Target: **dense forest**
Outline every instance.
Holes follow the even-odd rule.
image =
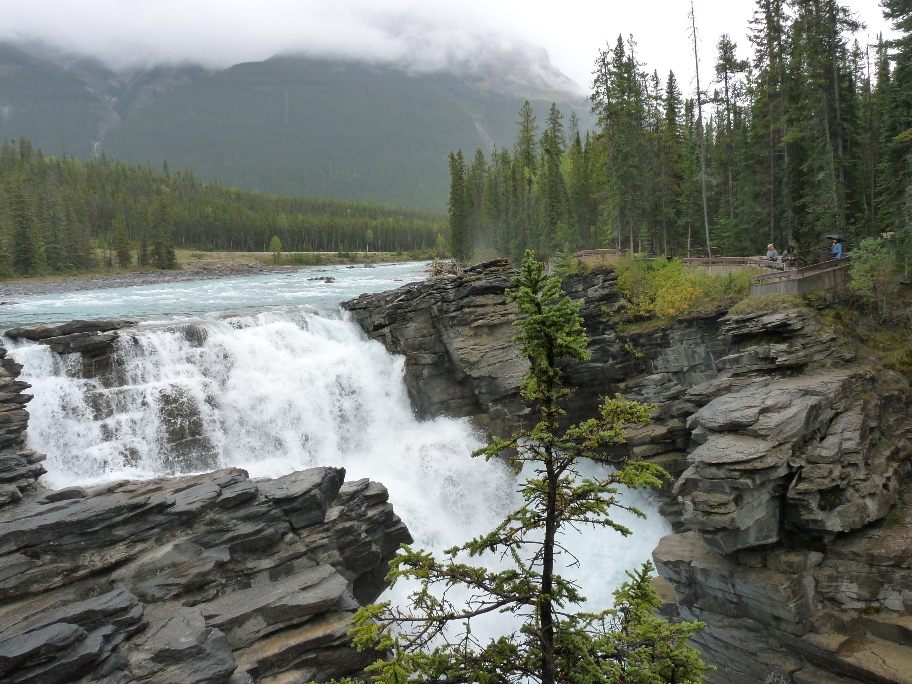
[[[166,164],[161,172],[100,157],[89,161],[45,156],[25,138],[0,147],[0,276],[70,272],[95,268],[107,259],[125,268],[133,263],[161,268],[175,268],[174,246],[206,250],[268,251],[272,236],[278,236],[285,251],[406,251],[434,248],[445,229],[444,218],[433,213],[344,200],[291,198],[234,189],[218,183],[202,183],[189,171],[170,173]]]
[[[839,232],[851,242],[882,233],[895,233],[892,243],[907,254],[912,250],[912,0],[882,0],[885,15],[897,29],[898,39],[863,46],[854,38],[863,24],[838,0],[758,0],[749,29],[751,60],[738,59],[738,47],[727,34],[718,38],[716,60],[710,73],[698,72],[694,97],[685,97],[674,72],[663,78],[638,61],[634,38],[618,40],[599,54],[595,66],[591,104],[599,122],[595,132],[583,133],[573,115],[566,121],[555,105],[541,126],[527,105],[520,113],[518,136],[512,150],[496,149],[488,157],[480,150],[470,159],[451,153],[449,218],[453,251],[464,260],[476,249],[491,248],[517,257],[528,246],[546,254],[583,248],[630,248],[637,252],[684,256],[746,255],[764,252],[769,241],[781,249],[788,242],[808,251],[829,245],[824,235]]]

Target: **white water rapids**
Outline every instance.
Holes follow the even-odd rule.
[[[317,465],[345,466],[348,479],[368,477],[387,485],[394,508],[414,534],[415,546],[440,551],[492,529],[516,503],[516,478],[503,464],[469,456],[482,443],[466,421],[443,418],[423,422],[416,420],[403,383],[403,361],[366,336],[337,309],[318,312],[298,305],[251,314],[204,319],[194,325],[153,325],[120,335],[115,382],[77,378],[67,364],[79,363],[79,356],[58,357],[48,347],[29,343],[9,346],[36,398],[30,403],[29,446],[48,455],[46,482],[51,487],[239,466],[255,477],[274,477]],[[620,514],[615,517],[635,532],[626,539],[608,530],[588,530],[569,535],[568,544],[581,564],[565,573],[577,577],[593,607],[605,607],[611,603],[611,591],[625,579],[624,571],[644,562],[668,528],[644,493],[628,492],[625,499],[649,513],[648,521]],[[591,475],[602,467],[593,463],[587,469]]]

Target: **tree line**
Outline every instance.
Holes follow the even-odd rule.
[[[634,38],[618,40],[601,51],[595,63],[591,103],[598,120],[596,131],[582,132],[573,113],[567,123],[555,105],[540,127],[527,102],[519,114],[517,140],[512,149],[496,149],[487,156],[480,150],[469,160],[459,152],[450,155],[449,222],[454,255],[469,259],[473,250],[489,248],[517,257],[528,247],[545,254],[604,246],[672,256],[743,255],[763,252],[770,241],[780,248],[788,242],[805,251],[829,245],[823,236],[837,232],[852,242],[883,233],[894,233],[893,245],[912,253],[912,0],[883,0],[882,7],[900,37],[862,46],[855,37],[863,24],[839,0],[758,0],[749,28],[750,59],[740,59],[737,44],[726,34],[718,39],[712,72],[696,80],[710,86],[686,98],[673,71],[663,78],[639,61]]]
[[[0,275],[6,276],[90,270],[115,263],[123,267],[134,264],[164,268],[176,268],[175,247],[203,250],[267,251],[272,237],[278,237],[286,251],[409,251],[435,248],[446,229],[444,218],[428,212],[344,200],[285,197],[231,188],[218,182],[202,183],[189,171],[171,173],[165,164],[161,172],[100,157],[85,162],[69,157],[56,158],[44,155],[23,137],[17,141],[5,142],[0,150]]]

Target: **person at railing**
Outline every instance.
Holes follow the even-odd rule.
[[[785,249],[781,256],[781,261],[786,269],[793,269],[797,267],[798,255],[793,245],[789,244]]]
[[[767,250],[766,259],[770,261],[777,262],[779,259],[779,255],[773,244],[769,244]]]
[[[833,244],[831,250],[833,254],[833,259],[839,259],[843,258],[843,246],[842,241],[838,239],[834,239]]]

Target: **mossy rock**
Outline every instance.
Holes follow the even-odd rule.
[[[729,309],[729,315],[744,315],[763,314],[787,311],[807,310],[807,305],[801,299],[795,296],[778,293],[771,293],[757,296],[747,297],[736,304]]]

